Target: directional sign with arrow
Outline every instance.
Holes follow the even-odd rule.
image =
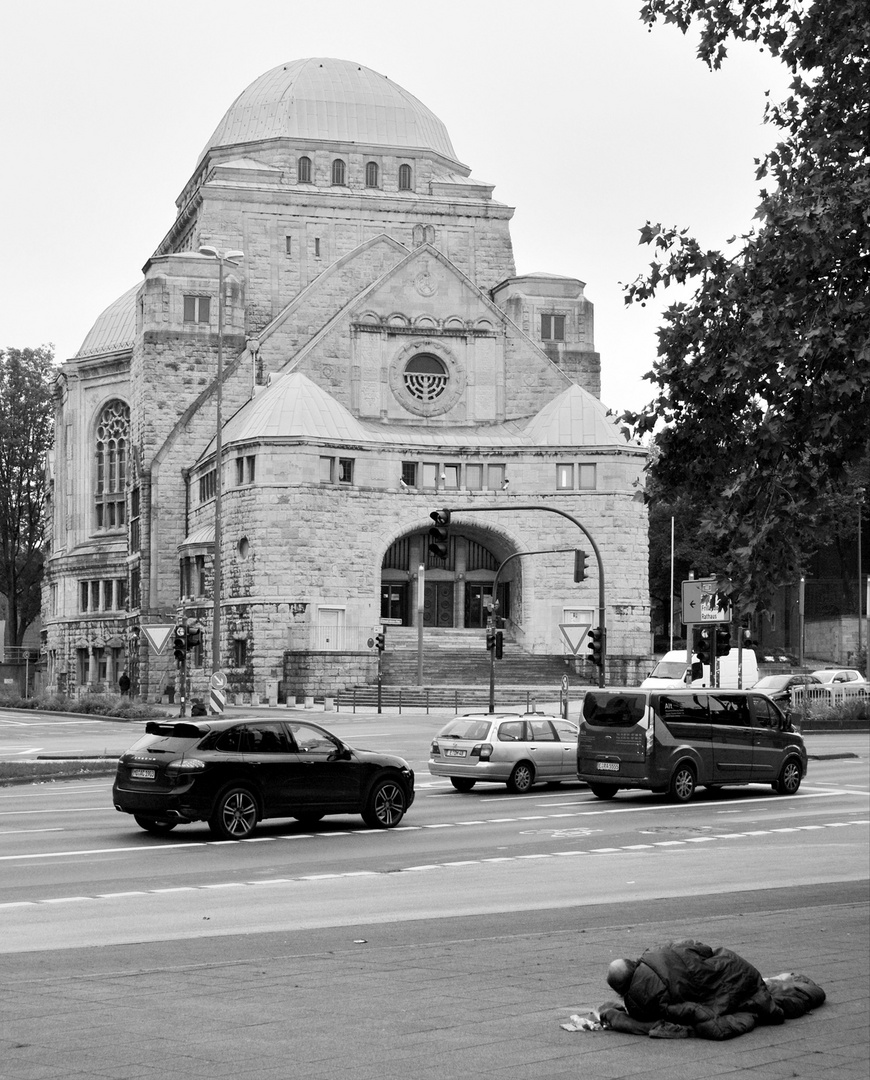
[[[682,622],[687,625],[717,623],[731,623],[731,604],[717,592],[717,582],[715,578],[683,580],[682,585]]]

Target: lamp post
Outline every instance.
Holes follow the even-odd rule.
[[[221,252],[210,246],[201,246],[198,253],[217,260],[219,269],[218,322],[218,345],[216,391],[215,484],[214,523],[213,594],[212,661],[212,674],[220,671],[220,613],[222,582],[221,573],[222,517],[222,396],[223,362],[224,286],[224,264],[238,266],[237,260],[244,258],[244,253],[237,250]]]

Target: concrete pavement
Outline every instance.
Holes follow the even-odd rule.
[[[3,1020],[0,1038],[1,1080],[174,1078],[288,1080],[507,1078],[541,1080],[569,1077],[587,1080],[644,1080],[748,1077],[866,1080],[870,1058],[870,944],[867,881],[835,885],[490,916],[231,937],[3,956],[0,990]],[[566,1032],[559,1025],[613,997],[603,978],[611,958],[637,955],[654,942],[683,937],[731,947],[768,975],[791,969],[807,974],[827,990],[828,1002],[813,1014],[724,1043],[695,1040],[661,1041],[609,1032]]]

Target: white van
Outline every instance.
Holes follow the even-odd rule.
[[[658,662],[652,672],[639,685],[644,688],[662,688],[672,689],[689,686],[700,687],[707,687],[711,686],[709,665],[703,665],[703,676],[692,678],[692,669],[697,673],[700,662],[696,654],[692,655],[692,668],[686,664],[686,649],[670,651]],[[746,689],[753,686],[758,680],[758,666],[755,652],[748,648],[741,650],[732,647],[728,655],[719,657],[719,685],[724,688],[738,688],[738,664],[742,666],[740,688]]]

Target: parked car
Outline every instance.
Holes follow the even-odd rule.
[[[793,704],[792,693],[793,688],[800,686],[823,685],[816,675],[800,673],[791,674],[785,673],[766,676],[759,680],[751,689],[764,694],[779,705],[787,713]]]
[[[526,793],[537,782],[557,783],[576,779],[576,754],[578,726],[562,718],[538,713],[501,712],[497,713],[472,713],[455,717],[441,729],[432,741],[428,766],[431,774],[449,778],[456,791],[468,792],[480,781],[505,783],[513,793]]]
[[[396,755],[353,748],[325,729],[308,721],[238,718],[234,719],[148,722],[145,734],[119,760],[113,791],[115,809],[133,815],[139,827],[155,834],[166,834],[178,824],[204,820],[215,835],[232,841],[248,837],[262,818],[293,817],[309,826],[329,814],[360,814],[371,828],[396,827],[414,800],[414,774],[406,761]]]

